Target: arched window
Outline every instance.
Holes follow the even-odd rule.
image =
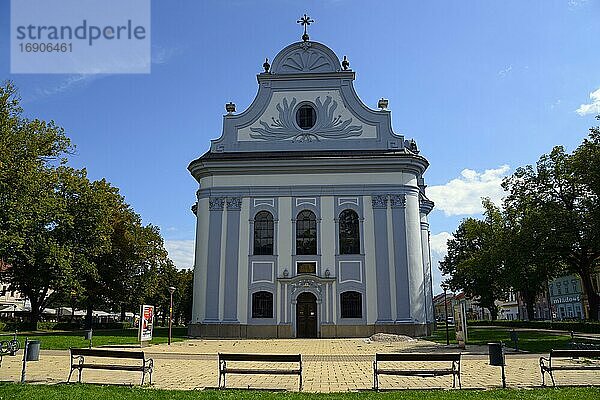
[[[301,255],[317,255],[317,229],[316,216],[312,211],[304,210],[299,213],[296,220],[296,254]]]
[[[359,219],[357,213],[354,211],[349,209],[341,212],[339,216],[339,254],[360,254],[360,238]]]
[[[341,312],[341,318],[362,318],[362,297],[361,293],[353,291],[348,291],[340,294]]]
[[[252,294],[252,318],[273,318],[273,294],[269,292],[264,291],[260,291]]]
[[[273,253],[274,230],[273,215],[267,211],[262,211],[256,214],[254,222],[254,248],[253,255],[272,255]]]

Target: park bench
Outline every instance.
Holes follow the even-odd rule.
[[[379,375],[413,376],[424,377],[431,377],[448,375],[452,375],[453,379],[453,389],[456,385],[456,380],[458,379],[459,388],[461,388],[460,372],[460,363],[461,353],[455,353],[377,353],[373,362],[374,382],[373,390],[379,390]],[[389,365],[398,362],[423,362],[428,363],[428,368],[412,369],[392,368]],[[434,362],[448,362],[452,364],[447,368],[433,368],[429,365]],[[379,363],[387,363],[383,367]]]
[[[545,386],[545,373],[549,374],[551,378],[553,386],[555,386],[554,371],[565,371],[588,370],[600,370],[600,362],[591,362],[588,360],[576,363],[572,361],[575,359],[587,359],[600,358],[600,350],[551,350],[548,358],[540,357],[539,361],[542,378],[542,385]]]
[[[299,390],[302,391],[302,359],[300,354],[230,354],[218,353],[219,375],[218,386],[220,389],[226,386],[225,380],[226,374],[256,374],[279,375],[299,375]],[[260,363],[264,363],[269,366],[263,369],[252,367],[241,367],[238,365],[245,362]],[[294,364],[298,364],[292,368],[273,368],[273,365],[289,364]],[[235,367],[231,367],[231,363],[235,363]],[[227,364],[229,361],[230,365]]]
[[[144,352],[140,351],[129,351],[101,349],[84,349],[70,348],[71,360],[71,368],[67,382],[69,382],[72,374],[74,370],[78,370],[78,382],[81,383],[82,373],[82,369],[93,369],[116,370],[142,372],[141,385],[143,385],[146,373],[149,373],[150,383],[152,385],[153,359],[145,358]],[[126,365],[109,363],[111,364],[90,363],[88,358],[103,358],[139,360],[140,364],[136,365],[132,364]]]

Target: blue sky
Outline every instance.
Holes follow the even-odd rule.
[[[171,255],[180,268],[193,266],[194,218],[189,209],[195,199],[196,184],[185,167],[209,148],[209,140],[220,135],[225,102],[234,101],[240,112],[250,104],[257,91],[256,77],[266,56],[271,59],[286,45],[300,39],[301,29],[295,22],[305,11],[317,21],[310,28],[311,39],[328,45],[341,57],[346,54],[357,76],[355,87],[362,100],[374,109],[380,97],[388,98],[395,131],[415,140],[431,164],[425,178],[437,206],[430,217],[434,263],[444,254],[444,242],[462,218],[480,213],[480,196],[502,197],[499,181],[517,166],[535,162],[540,155],[559,143],[572,150],[586,135],[600,109],[600,0],[479,1],[359,2],[338,0],[324,1],[152,1],[152,73],[136,75],[10,75],[9,50],[9,1],[0,0],[0,78],[13,80],[20,89],[27,115],[57,121],[78,147],[71,164],[87,168],[91,179],[106,178],[117,186],[147,223],[159,224]]]

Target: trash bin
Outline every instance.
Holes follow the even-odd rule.
[[[493,366],[503,366],[504,364],[503,343],[488,343],[489,349],[489,364]]]
[[[26,361],[39,361],[40,347],[40,341],[38,340],[29,340],[27,344],[27,354]]]
[[[85,340],[91,340],[92,338],[92,331],[91,329],[89,330],[85,330],[84,332],[84,336]]]

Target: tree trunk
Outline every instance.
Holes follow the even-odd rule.
[[[32,326],[32,329],[36,330],[37,328],[37,324],[39,321],[41,313],[40,306],[40,305],[35,296],[30,296],[31,311],[30,312],[30,322]]]
[[[488,308],[490,312],[491,319],[492,321],[496,321],[498,316],[498,309],[495,305],[493,306]]]
[[[124,322],[126,317],[126,313],[125,304],[121,304],[120,315],[120,321],[123,322]]]
[[[589,308],[589,319],[594,321],[598,321],[600,316],[599,314],[600,300],[600,296],[595,292],[592,281],[591,273],[587,272],[592,268],[580,268],[580,275],[584,292],[587,297]]]
[[[86,330],[92,329],[93,317],[93,308],[91,304],[88,304],[86,308],[85,327]]]

